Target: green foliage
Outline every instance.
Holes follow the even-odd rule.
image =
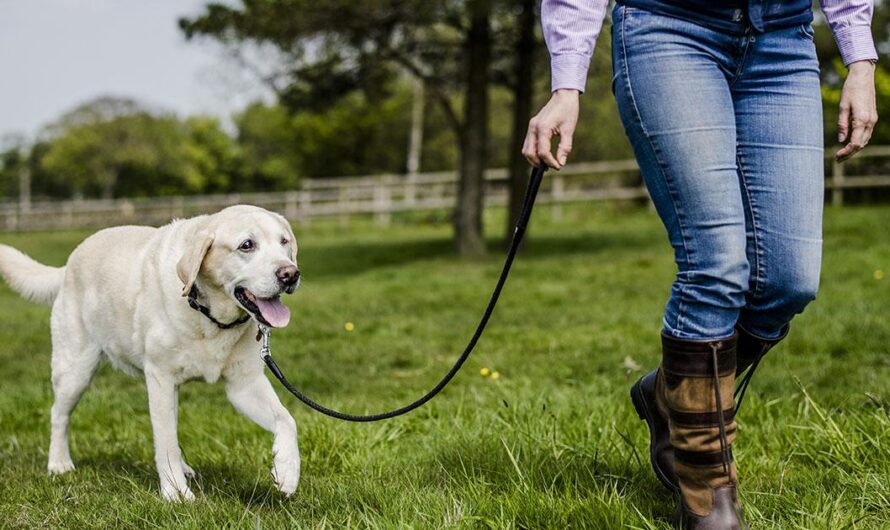
[[[234,188],[233,180],[237,179],[241,168],[242,161],[239,147],[223,129],[218,119],[198,116],[189,118],[184,122],[188,132],[188,138],[184,148],[184,155],[187,162],[185,180],[192,184],[191,188],[203,193],[217,193],[228,192]]]
[[[65,116],[49,130],[53,135],[46,141],[47,147],[38,160],[42,173],[39,185],[68,194],[111,198],[117,196],[165,195],[179,193],[192,193],[228,187],[228,172],[234,168],[235,156],[234,147],[216,119],[194,118],[184,121],[170,115],[157,115],[135,105],[117,105],[113,112],[106,112],[108,99],[88,103]]]
[[[289,115],[282,107],[276,105],[272,106],[255,102],[234,118],[238,131],[238,139],[243,159],[243,177],[234,188],[239,190],[258,189],[266,189],[276,183],[283,187],[295,180],[299,174],[300,164],[300,148],[296,142]]]
[[[0,152],[0,197],[8,197],[13,196],[18,193],[19,185],[19,173],[26,160],[20,148],[16,147],[11,147]]]
[[[485,336],[457,379],[431,403],[404,418],[375,424],[349,424],[321,417],[275,386],[298,423],[303,466],[301,486],[291,499],[276,494],[270,477],[272,436],[234,411],[221,384],[189,383],[180,389],[179,434],[184,457],[198,474],[190,484],[200,500],[190,505],[164,504],[158,492],[144,383],[104,365],[71,418],[71,447],[76,470],[62,477],[49,477],[45,470],[51,406],[49,308],[24,302],[0,283],[0,526],[15,528],[384,528],[668,529],[675,498],[663,491],[646,461],[647,432],[630,405],[626,390],[641,372],[659,362],[660,315],[675,272],[672,253],[655,212],[619,204],[563,206],[562,222],[551,221],[547,206],[536,210],[532,228],[535,239],[518,260]],[[886,208],[828,208],[826,212],[824,268],[820,296],[794,323],[788,339],[767,355],[748,392],[735,448],[749,524],[756,529],[886,529],[890,498],[890,333],[887,323],[890,276],[877,280],[873,272],[890,264],[890,211]],[[388,229],[356,221],[346,230],[333,222],[297,227],[305,284],[286,301],[297,315],[288,328],[273,333],[273,354],[295,384],[321,403],[354,412],[378,412],[404,403],[426,391],[448,367],[473,328],[500,268],[500,254],[469,262],[452,258],[448,227],[397,219]],[[59,265],[87,233],[0,236],[0,243],[14,245],[51,264]],[[482,366],[500,372],[499,380],[480,376]],[[500,228],[499,212],[492,212],[487,226]]]
[[[256,103],[235,118],[238,129],[238,140],[244,152],[247,179],[262,188],[292,189],[300,176],[322,177],[404,171],[405,155],[408,139],[410,108],[409,93],[405,90],[400,90],[392,96],[373,105],[362,92],[353,92],[319,112],[305,111],[289,113],[281,106]]]

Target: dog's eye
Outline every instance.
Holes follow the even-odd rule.
[[[249,252],[253,251],[255,247],[255,243],[250,239],[246,239],[248,240],[243,241],[238,248],[240,251],[245,252]]]
[[[281,241],[281,245],[284,245],[282,246],[289,244],[289,240],[286,238],[282,238]]]

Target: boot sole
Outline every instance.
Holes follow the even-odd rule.
[[[630,388],[630,395],[632,403],[640,419],[646,422],[648,428],[650,433],[650,464],[656,476],[666,489],[674,493],[679,493],[679,487],[670,481],[654,458],[655,452],[653,432],[654,432],[654,415],[658,411],[652,411],[648,406],[641,387],[642,383],[642,377]]]

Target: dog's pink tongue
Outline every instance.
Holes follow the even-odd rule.
[[[288,307],[284,305],[280,299],[265,300],[257,298],[255,303],[264,319],[273,327],[280,328],[288,325],[290,318],[290,311]]]

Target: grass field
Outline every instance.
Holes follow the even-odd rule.
[[[191,486],[200,499],[192,504],[165,504],[158,493],[144,383],[103,366],[73,417],[70,436],[76,471],[55,479],[45,473],[50,408],[48,308],[22,302],[3,285],[0,294],[0,527],[25,528],[563,528],[665,528],[675,502],[655,480],[645,456],[647,433],[626,398],[629,384],[659,359],[660,313],[674,273],[670,250],[655,214],[644,208],[612,204],[567,209],[558,223],[542,208],[533,222],[532,242],[518,262],[486,335],[464,370],[439,398],[408,417],[370,425],[346,424],[312,413],[283,391],[279,393],[298,421],[303,462],[302,483],[293,498],[280,497],[270,481],[271,436],[234,412],[221,386],[197,382],[182,387],[179,424],[181,447],[198,476]],[[890,215],[890,207],[827,209],[821,295],[795,323],[790,336],[764,363],[746,399],[736,450],[746,511],[752,528],[890,528]],[[501,265],[500,243],[493,240],[489,258],[462,262],[452,257],[448,226],[415,218],[384,229],[356,221],[347,229],[321,223],[298,231],[305,285],[288,300],[296,315],[289,328],[273,335],[274,356],[296,385],[325,404],[353,412],[378,412],[404,403],[431,387],[461,350],[484,305]],[[0,235],[0,242],[14,245],[49,263],[60,265],[85,233]],[[482,367],[499,372],[499,379],[479,375]],[[494,214],[488,225],[500,234],[501,220]]]

